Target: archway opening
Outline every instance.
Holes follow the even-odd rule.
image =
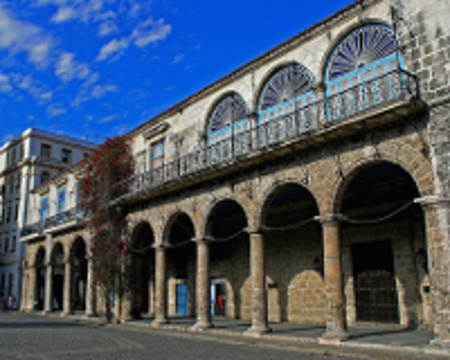
[[[348,319],[350,323],[355,321],[391,323],[399,323],[406,326],[413,326],[431,321],[426,316],[429,311],[428,291],[429,285],[426,256],[426,247],[424,227],[424,216],[420,207],[412,202],[420,195],[412,177],[400,166],[386,162],[373,163],[356,170],[349,179],[341,195],[339,212],[345,215],[346,219],[340,227],[344,258],[349,260],[343,264],[345,277],[348,283],[354,285],[346,288],[348,303],[356,305],[347,307]]]
[[[86,310],[86,300],[87,278],[88,265],[86,253],[86,246],[84,240],[81,238],[77,238],[73,246],[71,260],[72,269],[71,280],[71,300],[72,310],[78,311],[82,311]]]
[[[63,295],[65,275],[64,251],[63,247],[61,243],[57,243],[54,247],[52,254],[51,262],[52,266],[52,292],[51,307],[53,311],[63,311]]]
[[[34,303],[34,310],[44,310],[45,296],[45,284],[46,274],[45,253],[45,249],[42,247],[40,247],[37,253],[35,263],[36,279]]]
[[[130,266],[131,266],[129,274],[130,278],[131,306],[131,316],[135,318],[139,318],[150,315],[154,313],[154,251],[153,247],[154,241],[154,236],[153,231],[148,223],[142,223],[137,226],[132,236],[132,245],[130,249],[131,261]]]
[[[172,220],[168,230],[167,239],[169,243],[168,258],[168,281],[169,305],[168,312],[169,316],[187,317],[192,316],[195,312],[195,273],[196,269],[195,258],[195,243],[192,241],[195,236],[195,231],[193,223],[189,216],[183,212],[175,216]]]
[[[251,293],[245,293],[245,286],[249,277],[249,243],[248,234],[244,231],[248,224],[246,215],[240,204],[232,200],[225,200],[218,203],[212,210],[207,221],[207,236],[211,238],[210,251],[210,307],[212,317],[251,319]]]
[[[323,323],[325,319],[326,302],[325,289],[323,278],[323,251],[321,226],[315,219],[319,212],[315,199],[306,187],[293,183],[287,183],[276,188],[267,199],[263,207],[261,217],[261,226],[264,236],[268,299],[268,320],[273,322],[286,321],[292,321],[300,323]]]

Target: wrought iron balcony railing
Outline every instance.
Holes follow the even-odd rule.
[[[219,166],[223,166],[231,161],[255,154],[262,150],[275,148],[291,141],[295,141],[302,138],[312,131],[329,125],[336,124],[352,116],[377,107],[388,105],[396,100],[406,100],[419,97],[418,77],[403,70],[396,70],[366,82],[359,84],[339,93],[314,102],[272,118],[248,130],[233,134],[228,138],[180,157],[153,170],[136,175],[116,185],[111,194],[111,201],[145,194],[162,186]]]
[[[68,210],[43,219],[38,222],[24,226],[21,231],[21,236],[24,237],[32,234],[36,234],[41,233],[45,230],[68,223],[74,220],[83,219],[83,213],[79,208],[73,208]]]

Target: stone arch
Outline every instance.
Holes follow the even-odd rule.
[[[194,240],[196,236],[196,231],[194,223],[191,216],[187,213],[177,208],[169,216],[164,226],[163,241],[166,247],[167,294],[169,299],[167,312],[169,316],[179,316],[184,317],[193,315],[195,312],[195,295],[196,251]]]
[[[52,293],[51,302],[51,309],[59,311],[63,310],[64,289],[65,283],[65,262],[67,261],[66,256],[67,256],[63,244],[60,242],[56,242],[53,247],[51,253],[50,262],[52,269],[52,288],[51,295]]]
[[[213,202],[206,213],[206,219],[204,231],[205,237],[210,240],[210,256],[211,298],[210,306],[214,310],[212,316],[224,316],[227,318],[241,318],[247,310],[243,308],[245,292],[243,290],[244,284],[249,275],[249,238],[246,230],[248,225],[248,216],[242,204],[230,197]],[[225,294],[222,290],[226,290]]]
[[[188,230],[192,230],[193,234],[193,240],[196,236],[197,231],[196,233],[194,218],[188,211],[185,211],[181,209],[177,208],[168,214],[167,219],[163,227],[163,243],[168,244],[170,243],[169,236],[170,238],[170,232],[174,223],[176,223],[180,218],[181,217],[186,217],[191,223],[192,227],[193,228]]]
[[[319,77],[318,81],[321,85],[326,83],[326,74],[329,61],[334,51],[341,42],[349,35],[354,31],[364,26],[373,24],[374,25],[380,24],[391,28],[391,24],[382,19],[374,18],[368,18],[366,19],[361,19],[357,22],[348,26],[332,39],[327,49],[324,53],[321,60],[320,65]]]
[[[261,112],[261,98],[265,90],[272,78],[273,78],[281,71],[290,67],[297,67],[299,71],[303,73],[307,81],[307,87],[303,90],[298,95],[309,92],[311,90],[312,90],[315,84],[314,77],[311,71],[309,71],[306,67],[295,61],[286,61],[278,64],[267,71],[259,85],[257,90],[254,95],[254,99],[252,105],[257,113]]]
[[[264,212],[264,208],[270,199],[272,197],[276,195],[276,192],[285,186],[290,185],[297,185],[305,189],[311,196],[314,200],[319,209],[319,203],[311,188],[305,184],[298,181],[298,179],[292,177],[288,177],[281,180],[276,180],[271,183],[262,191],[262,195],[260,196],[254,216],[254,223],[256,224],[256,228],[260,228],[263,223]]]
[[[338,213],[346,186],[353,177],[357,175],[360,170],[371,165],[384,162],[393,164],[403,169],[411,178],[414,182],[418,190],[419,195],[422,196],[429,194],[432,190],[429,182],[423,181],[421,179],[428,171],[428,174],[432,174],[432,168],[424,161],[420,161],[416,158],[405,158],[409,155],[409,150],[402,146],[398,153],[404,155],[404,159],[392,156],[386,155],[374,157],[366,157],[358,159],[357,161],[349,164],[343,170],[343,177],[336,180],[336,181],[330,193],[329,203],[324,206],[330,213]],[[407,154],[403,151],[408,151]]]
[[[272,282],[267,284],[268,290],[268,313],[270,321],[324,322],[325,304],[317,301],[317,298],[323,295],[324,288],[323,273],[323,252],[322,229],[316,218],[319,214],[319,209],[317,201],[310,190],[302,184],[287,179],[282,182],[275,182],[264,195],[259,212],[259,228],[264,237],[266,277]],[[284,264],[282,272],[279,267],[280,262]]]
[[[234,203],[241,210],[245,217],[246,221],[246,228],[247,226],[249,217],[247,212],[245,208],[238,200],[233,197],[221,197],[220,199],[216,199],[211,203],[209,205],[205,214],[205,221],[203,225],[203,233],[205,238],[212,235],[211,231],[210,224],[212,218],[221,207],[223,205],[227,203],[229,204]]]
[[[154,293],[154,251],[153,247],[155,241],[153,229],[148,221],[143,220],[137,223],[134,227],[131,234],[130,250],[130,266],[129,277],[131,301],[130,308],[130,315],[135,318],[139,318],[153,313]]]
[[[71,310],[86,310],[87,277],[88,270],[87,249],[87,244],[81,236],[77,236],[74,240],[70,250],[71,276],[71,295],[70,293],[71,301]]]
[[[414,200],[421,195],[418,184],[411,173],[399,163],[382,159],[365,160],[347,170],[345,179],[341,181],[334,200],[333,212],[345,215],[339,229],[342,246],[343,256],[345,289],[347,298],[347,315],[349,323],[358,321],[393,322],[406,326],[415,326],[429,321],[424,314],[428,312],[429,304],[422,285],[428,280],[427,268],[420,263],[418,254],[424,253],[427,246],[424,214],[420,206],[414,204]],[[383,303],[379,304],[368,300],[364,295],[369,287],[374,299],[382,299]]]
[[[207,230],[208,220],[209,216],[212,212],[216,206],[222,202],[227,200],[236,202],[238,204],[243,208],[248,220],[248,210],[242,202],[236,197],[231,194],[225,194],[227,195],[214,196],[212,200],[208,201],[204,201],[203,206],[196,211],[201,211],[201,216],[198,222],[198,237],[204,238],[208,236]]]
[[[34,262],[35,279],[35,284],[33,300],[34,304],[33,305],[33,310],[44,310],[45,296],[46,269],[46,252],[44,246],[39,246],[36,252]]]

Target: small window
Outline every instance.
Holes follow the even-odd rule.
[[[64,189],[60,189],[58,192],[58,197],[57,210],[57,214],[60,214],[65,211],[66,192],[66,191],[65,187]]]
[[[12,209],[10,205],[7,210],[7,214],[6,221],[8,223],[10,222],[12,213]]]
[[[9,294],[11,295],[13,293],[14,285],[14,275],[15,274],[11,273],[9,275],[8,293]]]
[[[5,274],[4,272],[1,276],[0,290],[4,291],[5,287]]]
[[[14,148],[12,152],[12,164],[15,164],[16,162],[16,149]]]
[[[72,151],[69,149],[62,149],[61,160],[63,163],[68,164],[70,165],[72,162]]]
[[[17,239],[16,236],[13,236],[11,247],[11,252],[15,252],[16,250],[16,243]]]
[[[7,234],[5,235],[4,248],[4,253],[7,253],[9,248],[9,234]]]
[[[41,174],[41,184],[45,183],[50,177],[50,176],[49,172],[45,171],[44,170]]]
[[[51,146],[48,144],[42,144],[41,147],[41,156],[45,158],[50,158],[51,156]]]
[[[14,221],[17,222],[18,220],[19,208],[19,204],[16,204],[15,209]]]
[[[155,169],[161,167],[164,163],[164,139],[161,140],[153,144],[152,145],[152,169]]]

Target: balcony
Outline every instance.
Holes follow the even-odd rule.
[[[246,131],[239,132],[217,143],[194,151],[178,158],[156,169],[136,175],[116,185],[111,194],[112,203],[130,202],[149,197],[161,190],[184,181],[201,181],[208,178],[208,174],[222,173],[237,163],[242,168],[263,156],[269,159],[271,153],[282,153],[284,149],[295,147],[296,151],[310,146],[314,139],[323,138],[317,135],[326,133],[335,138],[344,136],[356,128],[355,124],[364,122],[364,127],[368,128],[379,126],[396,118],[400,118],[418,110],[423,105],[419,100],[419,88],[417,76],[402,70],[395,70],[367,82],[359,84],[335,95],[325,98],[274,117]]]
[[[21,233],[22,241],[26,241],[30,237],[38,235],[42,235],[46,231],[50,231],[65,228],[74,224],[83,219],[83,215],[82,211],[77,208],[74,208],[46,218],[44,220],[31,224],[27,225],[22,228]]]

